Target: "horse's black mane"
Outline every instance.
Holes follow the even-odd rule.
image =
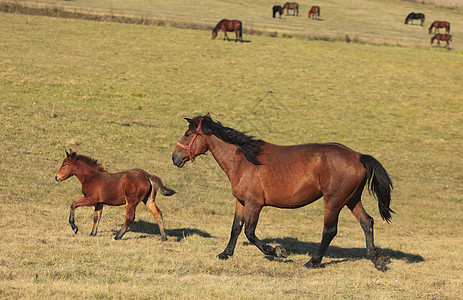
[[[201,129],[204,133],[209,135],[213,134],[225,142],[239,146],[246,159],[251,162],[255,165],[261,165],[261,163],[257,157],[261,151],[261,147],[265,142],[259,139],[256,139],[252,136],[246,135],[246,134],[231,128],[223,126],[220,122],[215,122],[209,117],[205,116],[195,117],[194,121],[195,120],[203,119],[201,123]]]
[[[104,168],[97,160],[85,155],[75,153],[74,159],[83,161],[84,162],[91,167],[97,170],[97,171],[106,172],[107,172]]]
[[[228,20],[226,19],[221,19],[223,20],[219,21],[213,30],[215,32],[216,32],[218,27],[223,21]]]

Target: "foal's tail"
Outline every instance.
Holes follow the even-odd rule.
[[[369,155],[363,155],[359,158],[364,167],[366,171],[366,179],[369,191],[378,200],[378,204],[381,217],[387,222],[389,223],[391,218],[391,212],[394,213],[394,211],[390,209],[391,193],[393,186],[392,182],[387,172],[384,168],[380,162],[373,157]]]
[[[176,193],[177,192],[163,185],[162,181],[159,177],[152,175],[150,175],[149,178],[148,178],[152,186],[163,195],[166,196],[170,196]]]

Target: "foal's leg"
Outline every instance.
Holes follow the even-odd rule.
[[[164,229],[164,227],[162,213],[157,206],[154,200],[155,195],[154,193],[154,197],[150,197],[146,203],[146,205],[153,215],[159,227],[160,232],[162,241],[166,241],[167,239]]]
[[[281,258],[287,257],[286,251],[280,246],[274,248],[271,246],[264,243],[259,239],[255,236],[255,231],[258,221],[259,216],[262,206],[258,205],[252,205],[252,203],[248,203],[245,207],[245,234],[249,241],[255,245],[266,255],[278,257],[283,257]]]
[[[94,218],[94,223],[92,231],[90,235],[92,236],[96,236],[98,227],[102,213],[103,205],[102,203],[98,203],[95,205]]]
[[[242,230],[242,228],[244,224],[244,206],[237,200],[236,199],[236,204],[234,220],[233,223],[229,242],[227,246],[223,252],[218,255],[218,258],[224,260],[228,259],[228,257],[233,255],[237,240],[238,237]]]
[[[340,209],[336,208],[330,208],[325,205],[324,227],[323,230],[322,240],[318,248],[312,258],[302,267],[307,268],[313,268],[319,266],[326,251],[326,250],[334,237],[336,236],[337,232],[337,226]]]
[[[86,197],[73,201],[71,205],[70,210],[69,222],[73,231],[76,234],[78,230],[78,228],[75,224],[75,210],[77,207],[84,206],[91,206],[95,204],[95,202],[93,199]]]
[[[135,213],[138,202],[135,200],[129,201],[131,200],[127,199],[126,212],[125,221],[121,229],[120,230],[113,239],[117,240],[121,239],[123,235],[124,235],[135,218]]]

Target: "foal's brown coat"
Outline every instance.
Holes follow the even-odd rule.
[[[162,214],[155,202],[156,190],[160,191],[163,195],[168,196],[173,195],[175,191],[165,187],[159,177],[152,175],[141,169],[134,169],[117,173],[109,173],[95,160],[89,157],[77,154],[71,150],[70,153],[66,152],[66,157],[55,177],[56,181],[60,182],[75,175],[82,184],[82,191],[85,197],[72,202],[70,212],[69,223],[76,234],[78,229],[74,222],[74,217],[75,209],[80,206],[95,206],[94,219],[94,223],[91,235],[96,236],[98,227],[101,216],[103,205],[108,205],[117,206],[126,204],[126,214],[125,221],[121,229],[114,238],[116,240],[121,239],[135,218],[135,212],[138,204],[143,201],[152,213],[160,229],[162,240],[167,240],[164,228]]]
[[[209,151],[229,178],[233,195],[236,197],[236,210],[230,240],[224,251],[218,255],[220,259],[226,259],[233,254],[237,239],[244,224],[246,237],[265,254],[280,257],[285,257],[285,251],[279,246],[274,248],[264,243],[256,237],[255,230],[261,209],[265,206],[272,206],[282,208],[297,208],[311,203],[323,196],[325,207],[323,237],[319,248],[305,267],[311,268],[320,264],[325,251],[337,232],[338,217],[341,209],[347,205],[363,228],[366,238],[367,254],[378,269],[385,270],[385,264],[374,246],[373,233],[373,220],[365,211],[361,202],[362,192],[366,182],[377,199],[381,216],[388,222],[392,211],[389,207],[392,183],[386,171],[375,158],[354,151],[343,145],[335,143],[321,144],[308,144],[288,146],[281,146],[254,139],[233,129],[224,126],[207,116],[187,120],[191,124],[172,154],[173,164],[181,168],[187,160],[192,160],[196,156]]]

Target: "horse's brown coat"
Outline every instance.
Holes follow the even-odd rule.
[[[248,239],[267,255],[284,256],[280,248],[274,248],[264,243],[255,236],[255,230],[261,209],[265,206],[272,206],[282,208],[296,208],[309,204],[323,196],[325,205],[323,237],[319,248],[305,267],[309,268],[319,265],[329,244],[336,234],[339,211],[345,206],[348,206],[360,223],[365,232],[368,256],[380,270],[385,268],[384,262],[379,257],[373,241],[373,220],[365,211],[361,202],[361,195],[366,182],[377,197],[381,216],[389,222],[392,211],[389,207],[392,184],[386,171],[378,161],[369,155],[363,155],[337,143],[317,144],[307,144],[288,146],[281,146],[253,139],[244,134],[215,122],[208,115],[188,120],[191,124],[172,154],[173,163],[178,167],[182,167],[191,158],[209,151],[230,180],[232,192],[236,199],[235,217],[229,243],[219,258],[226,259],[233,254],[237,238],[245,223],[245,233]],[[189,142],[195,138],[194,144]]]

